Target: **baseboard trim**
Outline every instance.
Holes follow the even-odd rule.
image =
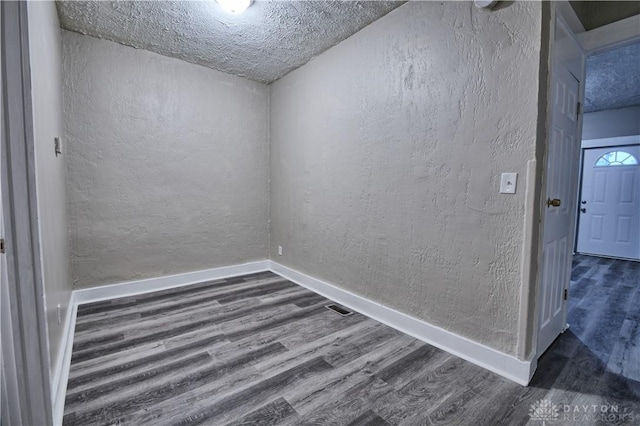
[[[269,270],[270,261],[266,260],[252,262],[197,271],[119,283],[97,287],[75,290],[76,302],[78,305],[116,298],[125,297],[198,283],[265,271]]]
[[[338,287],[330,283],[320,280],[271,260],[270,265],[271,271],[331,300],[335,301],[402,332],[491,371],[524,386],[528,385],[535,370],[536,363],[534,360],[522,361],[513,356],[496,350],[487,346],[410,316]]]
[[[216,268],[148,279],[130,281],[109,285],[72,291],[65,321],[64,333],[57,363],[52,380],[52,400],[54,425],[62,425],[67,386],[70,369],[74,334],[78,305],[122,297],[126,297],[155,291],[184,286],[192,284],[250,274],[269,270],[270,260],[258,261]]]
[[[70,368],[77,309],[77,305],[75,296],[75,292],[72,292],[70,298],[65,318],[62,344],[59,350],[58,359],[52,380],[52,396],[53,418],[54,425],[62,425],[65,399],[66,397],[66,391]]]
[[[269,270],[331,300],[335,301],[402,332],[439,348],[500,375],[524,386],[528,385],[535,371],[537,359],[522,361],[517,358],[410,316],[378,303],[273,261],[264,260],[253,262],[180,274],[127,282],[73,291],[65,319],[65,326],[62,345],[52,381],[54,425],[62,425],[67,384],[69,375],[77,310],[79,305],[99,301],[130,296],[203,282],[260,272]]]

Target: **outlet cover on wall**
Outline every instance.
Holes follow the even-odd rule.
[[[514,194],[516,191],[517,173],[502,173],[501,177],[500,186],[500,193],[510,194]]]
[[[282,256],[283,252],[282,246],[278,246],[278,255]]]

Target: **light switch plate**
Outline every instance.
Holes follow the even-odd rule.
[[[516,191],[517,177],[517,173],[502,173],[501,177],[500,186],[500,193],[510,194],[514,194]]]

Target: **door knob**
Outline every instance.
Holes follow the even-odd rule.
[[[549,206],[558,207],[561,205],[561,200],[559,199],[552,199],[548,198],[547,203],[548,208]]]
[[[585,204],[588,202],[586,200],[582,200],[581,203],[581,204]]]
[[[580,210],[582,213],[586,213],[586,208],[580,208]]]

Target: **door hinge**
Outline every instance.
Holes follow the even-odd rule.
[[[565,288],[564,290],[564,294],[563,299],[566,301],[568,298],[568,289]]]
[[[578,116],[583,112],[581,111],[582,105],[580,102],[577,102],[576,111],[576,117],[580,117]]]
[[[0,254],[4,254],[5,252],[5,242],[4,238],[1,238],[0,241]]]

